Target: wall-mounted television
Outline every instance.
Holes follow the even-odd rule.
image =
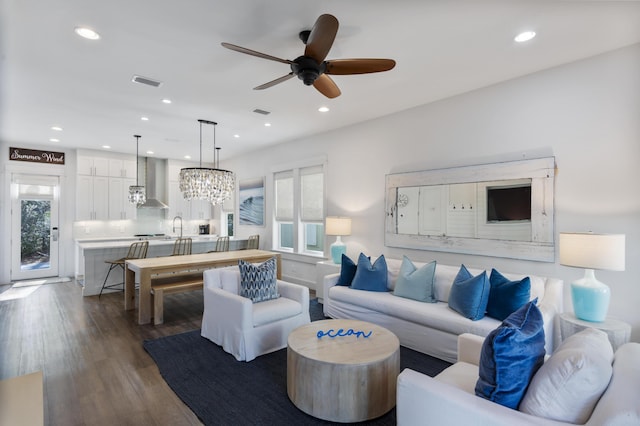
[[[531,221],[531,184],[512,186],[501,186],[487,187],[487,222],[491,223],[519,221]]]

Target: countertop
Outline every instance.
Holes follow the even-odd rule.
[[[76,239],[77,246],[83,250],[129,247],[132,242],[148,240],[149,242],[149,246],[154,246],[173,245],[178,237],[172,236],[161,236],[159,237],[127,237],[115,238],[111,237],[84,239]],[[204,243],[208,243],[217,241],[217,235],[184,235],[183,238],[192,238],[192,244]],[[231,236],[230,241],[235,240]]]

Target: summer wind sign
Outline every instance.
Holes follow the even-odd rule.
[[[26,149],[10,147],[9,158],[14,161],[21,161],[52,164],[61,165],[65,165],[65,154],[61,152],[46,151]]]

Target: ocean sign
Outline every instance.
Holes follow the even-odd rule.
[[[331,338],[340,337],[352,336],[353,334],[357,338],[363,337],[364,338],[368,338],[372,335],[372,331],[367,332],[361,331],[356,331],[352,329],[345,330],[341,328],[337,330],[331,329],[326,331],[320,330],[317,333],[318,340],[323,338],[321,337],[327,336]]]

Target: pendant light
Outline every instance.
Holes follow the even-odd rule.
[[[136,185],[129,186],[129,190],[128,199],[131,204],[136,204],[137,207],[146,202],[146,198],[145,187],[138,185],[138,166],[139,158],[138,154],[139,142],[140,135],[133,135],[136,139]]]
[[[186,200],[199,199],[208,201],[215,205],[220,204],[231,196],[235,188],[235,176],[231,171],[225,170],[219,168],[219,157],[217,157],[216,136],[215,130],[216,122],[201,119],[197,121],[200,123],[200,162],[199,167],[187,168],[182,168],[180,172],[179,185],[181,191]],[[202,167],[202,124],[214,125],[214,168],[206,168]]]

